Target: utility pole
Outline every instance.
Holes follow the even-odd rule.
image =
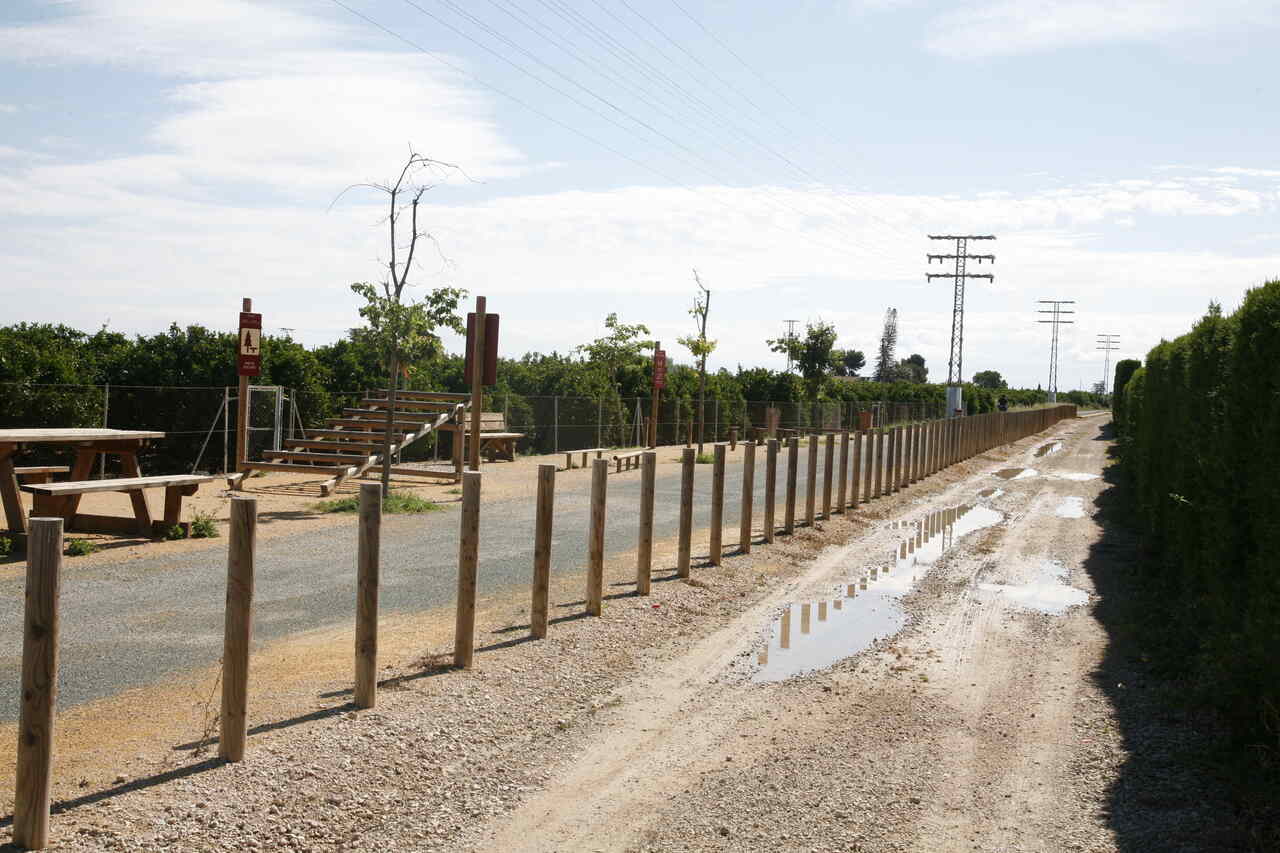
[[[954,290],[951,347],[948,365],[948,383],[947,397],[949,417],[958,415],[962,409],[961,402],[963,331],[963,314],[965,281],[969,278],[986,278],[989,282],[994,280],[993,274],[971,274],[966,272],[966,261],[972,259],[980,263],[987,261],[995,262],[994,254],[980,255],[968,255],[967,244],[969,240],[995,240],[995,235],[928,235],[929,239],[955,241],[956,249],[954,254],[927,254],[929,264],[936,260],[942,262],[953,258],[955,262],[955,272],[947,274],[926,273],[927,280],[931,281],[936,278],[953,278]]]
[[[786,354],[787,360],[786,372],[790,373],[792,367],[791,346],[795,338],[795,328],[799,321],[795,320],[784,320],[788,328],[787,337],[788,345]]]
[[[1064,315],[1072,315],[1076,312],[1071,309],[1064,309],[1062,305],[1075,304],[1074,300],[1038,300],[1039,304],[1051,305],[1051,309],[1039,309],[1038,313],[1052,315],[1051,319],[1038,319],[1039,323],[1051,324],[1051,345],[1049,375],[1047,390],[1049,403],[1057,403],[1058,376],[1059,326],[1065,324],[1071,324],[1075,321],[1060,319]]]
[[[1107,394],[1108,381],[1110,372],[1109,367],[1110,353],[1119,350],[1119,336],[1116,334],[1099,334],[1097,337],[1097,344],[1096,349],[1101,350],[1105,352],[1104,361],[1104,369],[1102,381],[1103,387],[1103,396]]]

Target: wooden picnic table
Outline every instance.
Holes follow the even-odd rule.
[[[148,441],[165,437],[164,432],[92,428],[35,428],[31,429],[0,429],[0,500],[3,504],[9,532],[23,538],[27,531],[27,517],[19,492],[13,457],[25,448],[52,445],[74,447],[77,455],[70,474],[70,481],[83,481],[88,479],[99,456],[115,455],[120,457],[122,472],[126,477],[141,477],[136,454]],[[60,514],[73,517],[80,501],[80,495],[69,495],[59,500],[65,501]],[[142,491],[129,493],[134,502],[145,501]]]

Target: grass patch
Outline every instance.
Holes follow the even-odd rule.
[[[172,525],[165,533],[165,539],[170,541],[175,540],[185,539],[187,535],[185,529],[180,525]]]
[[[0,558],[4,558],[10,555],[12,548],[12,540],[7,537],[0,536]]]
[[[444,510],[445,506],[411,493],[393,491],[383,499],[383,512],[393,514],[417,514]],[[359,511],[359,496],[351,496],[322,502],[315,505],[316,511],[324,513],[354,513]]]
[[[190,526],[190,534],[191,538],[215,538],[219,536],[218,530],[214,516],[210,514],[197,511],[194,512]]]
[[[712,454],[703,453],[695,455],[695,460],[696,464],[712,464],[714,461],[714,455]]]
[[[68,556],[79,556],[88,555],[94,553],[98,550],[98,546],[94,542],[85,539],[73,538],[66,542],[64,553]]]

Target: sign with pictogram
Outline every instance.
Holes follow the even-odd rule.
[[[262,318],[260,313],[241,312],[240,316],[238,336],[239,339],[237,365],[239,376],[258,376],[261,372],[261,340]]]
[[[657,350],[654,355],[653,368],[653,384],[655,388],[664,388],[665,384],[667,367],[665,350]]]

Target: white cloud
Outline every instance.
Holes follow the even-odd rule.
[[[13,114],[17,112],[19,108],[15,104],[0,103],[0,113],[7,114]]]
[[[925,43],[928,50],[958,59],[1010,55],[1089,45],[1168,41],[1177,38],[1202,38],[1216,33],[1276,29],[1280,7],[1276,0],[1219,0],[1211,4],[1198,0],[1130,0],[1120,3],[1097,0],[981,0],[958,10],[943,13],[933,21]]]

